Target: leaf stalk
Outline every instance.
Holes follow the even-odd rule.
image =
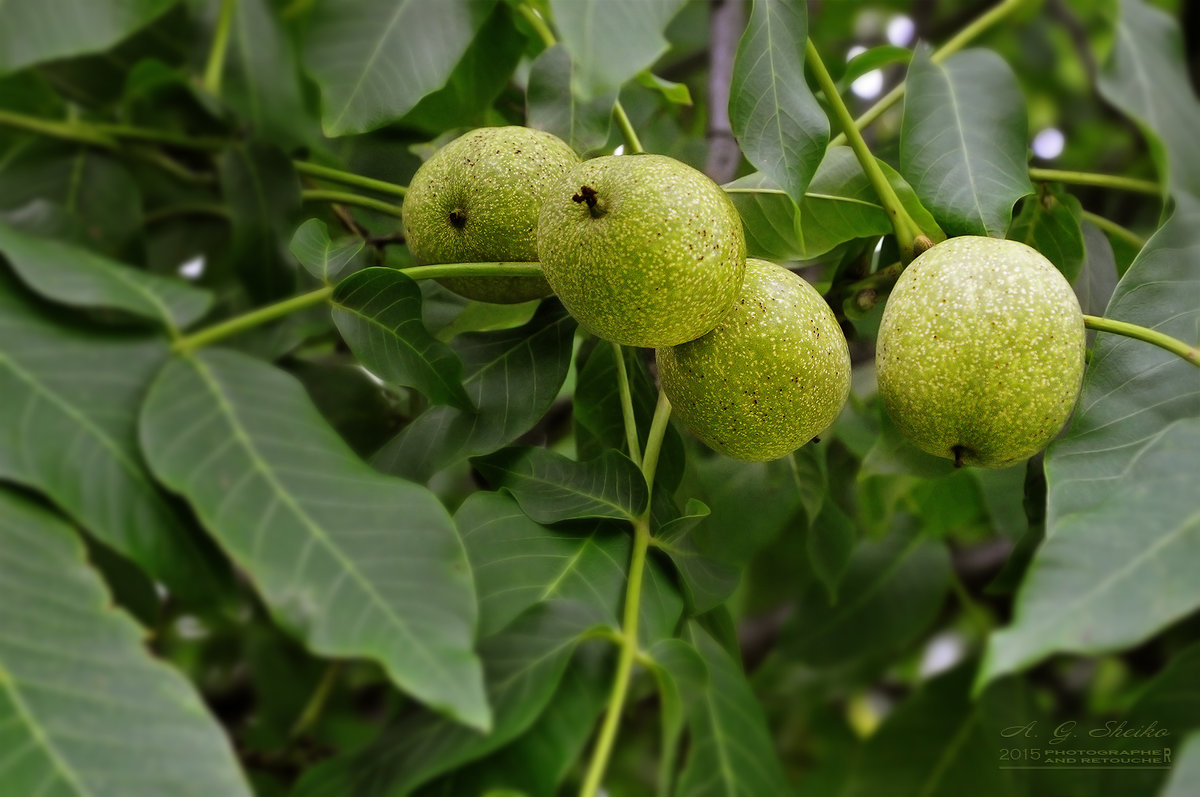
[[[1108,318],[1084,315],[1085,326],[1096,331],[1113,333],[1152,344],[1176,355],[1195,366],[1200,367],[1200,348],[1191,345],[1158,331],[1130,323]]]

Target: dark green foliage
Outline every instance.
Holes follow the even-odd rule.
[[[630,675],[602,785],[608,795],[1186,797],[1200,793],[1197,454],[1200,449],[1200,380],[1194,367],[1166,350],[1108,332],[1092,333],[1083,391],[1069,426],[1044,454],[1000,472],[958,470],[907,442],[876,396],[872,345],[903,249],[892,232],[899,207],[931,241],[965,233],[1010,237],[1039,249],[1072,283],[1086,313],[1150,328],[1195,346],[1200,325],[1200,107],[1195,94],[1195,5],[1183,0],[996,2],[989,25],[967,27],[988,4],[774,0],[717,3],[656,0],[0,0],[0,797],[40,794],[535,797],[579,793],[589,775],[618,673]],[[787,458],[748,465],[715,454],[661,415],[653,357],[588,335],[553,297],[511,307],[466,301],[414,273],[397,210],[421,161],[472,126],[543,128],[586,157],[638,149],[677,158],[727,184],[752,254],[801,270],[832,307],[852,346],[852,395],[834,425]],[[858,117],[876,101],[857,96],[878,71],[885,92],[905,80],[905,98],[863,127],[869,158],[844,142],[838,102]],[[1046,755],[1080,748],[1116,755],[1170,747],[1168,766],[1056,769]],[[1066,133],[1060,157],[1030,153],[1032,136],[1052,126]],[[819,92],[805,42],[811,39],[841,97]],[[887,40],[900,14],[911,16],[922,44]],[[739,150],[731,163],[705,162],[733,132]],[[1037,175],[1030,165],[1101,176]]]

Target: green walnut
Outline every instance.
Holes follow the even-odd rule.
[[[545,132],[516,126],[474,129],[441,148],[416,171],[406,194],[402,213],[407,246],[418,264],[481,262],[537,262],[537,221],[545,189],[580,162],[578,157],[563,141]],[[550,287],[542,277],[488,277],[456,277],[439,280],[445,287],[467,298],[494,303],[516,303],[551,295]]]
[[[789,270],[764,260],[748,259],[744,283],[732,307],[715,328],[695,341],[656,350],[660,381],[678,420],[709,447],[734,458],[749,461],[765,461],[785,456],[812,439],[835,420],[847,398],[850,386],[850,361],[846,339],[826,302],[812,286]]]
[[[1049,444],[1068,419],[1078,396],[1084,368],[1085,332],[1082,311],[1069,283],[1043,255],[1020,242],[965,235],[939,244],[916,258],[902,274],[885,306],[878,335],[876,358],[880,398],[899,431],[921,449],[964,466],[1001,467],[1029,457]]]
[[[538,248],[545,277],[571,314],[586,328],[600,337],[623,344],[644,347],[672,346],[700,337],[716,325],[740,291],[745,264],[746,248],[740,216],[722,189],[702,173],[672,158],[656,155],[603,156],[584,162],[554,182],[543,204],[538,226]]]

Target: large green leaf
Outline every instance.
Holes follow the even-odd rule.
[[[0,488],[0,752],[0,791],[7,795],[94,795],[98,797],[158,797],[165,794],[201,797],[217,794],[234,797],[251,794],[227,739],[191,684],[179,673],[153,658],[143,645],[143,630],[125,613],[115,609],[100,577],[85,564],[85,548],[67,523],[27,500]]]
[[[550,6],[557,31],[575,66],[572,76],[572,91],[585,100],[613,91],[651,65],[667,49],[668,43],[662,34],[666,25],[687,0],[550,0]]]
[[[444,85],[495,4],[496,0],[439,0],[435,3],[412,0],[330,0],[317,4],[309,21],[303,56],[305,65],[321,89],[323,128],[329,137],[369,131],[401,117],[427,95]]]
[[[889,716],[882,727],[868,740],[845,793],[847,797],[874,797],[881,794],[923,795],[927,797],[956,797],[967,793],[984,797],[1021,797],[1030,793],[1022,771],[1001,768],[1000,749],[1019,747],[1022,740],[1013,740],[1011,730],[1035,721],[1031,701],[1019,682],[1009,681],[997,684],[976,701],[970,700],[971,665],[962,665],[924,685]],[[1001,734],[1005,729],[1010,729],[1008,737]]]
[[[214,300],[210,292],[188,284],[181,279],[159,276],[124,265],[65,242],[28,234],[0,221],[0,251],[20,278],[32,289],[47,299],[78,307],[119,309],[162,324],[172,331],[188,326],[206,313]]]
[[[679,797],[758,797],[762,795],[785,795],[791,793],[761,708],[738,662],[732,659],[716,640],[696,622],[688,626],[690,640],[699,652],[707,667],[709,678],[700,693],[685,695],[690,711],[690,752],[676,792]]]
[[[761,172],[748,175],[727,185],[726,189],[742,216],[746,229],[748,250],[752,256],[784,260],[812,260],[850,240],[886,234],[893,230],[891,219],[850,148],[836,147],[828,151],[798,205]],[[880,166],[909,214],[932,240],[941,241],[944,235],[930,213],[922,206],[913,189],[891,166],[879,160]]]
[[[1120,475],[1128,484],[1110,485],[1107,497],[1084,510],[1056,518],[1019,591],[1013,625],[992,635],[979,682],[1025,667],[1051,653],[1061,651],[1092,653],[1129,646],[1147,639],[1163,627],[1200,607],[1200,586],[1194,577],[1200,558],[1200,516],[1193,498],[1196,452],[1200,450],[1200,417],[1177,420],[1141,444]]]
[[[232,351],[212,350],[169,361],[154,383],[141,415],[141,440],[152,469],[162,481],[187,499],[209,531],[253,580],[276,615],[318,654],[368,657],[378,660],[397,684],[423,702],[473,727],[486,728],[490,721],[479,662],[472,650],[476,620],[475,600],[465,555],[451,520],[436,498],[422,487],[377,473],[358,458],[325,422],[296,381],[268,365]]]
[[[439,470],[467,456],[493,452],[529,430],[549,408],[566,377],[570,364],[576,322],[555,302],[544,302],[531,322],[519,328],[497,332],[459,335],[452,344],[464,363],[464,388],[477,409],[473,414],[447,406],[434,407],[423,413],[376,455],[373,462],[381,469],[423,482]]]
[[[730,92],[729,115],[733,131],[747,159],[798,203],[801,199],[824,154],[829,138],[829,122],[805,81],[805,52],[808,33],[807,6],[802,0],[753,0],[749,22],[735,56]]]
[[[598,522],[568,529],[542,527],[529,519],[512,499],[497,493],[476,493],[466,500],[455,516],[476,579],[479,598],[481,637],[501,629],[532,605],[554,599],[568,600],[588,605],[614,627],[619,622],[631,549],[631,536],[625,523]],[[639,634],[650,643],[671,633],[682,609],[682,601],[656,562],[648,563]]]
[[[513,24],[513,11],[509,3],[497,3],[492,12],[479,28],[474,38],[442,88],[424,97],[400,121],[400,125],[426,131],[432,138],[452,128],[484,126],[490,118],[491,105],[509,82],[526,49],[527,39]]]
[[[984,678],[1021,667],[1057,650],[1094,651],[1134,644],[1200,604],[1200,587],[1192,575],[1200,558],[1200,527],[1186,482],[1195,467],[1195,450],[1180,442],[1195,439],[1200,421],[1200,379],[1194,366],[1165,351],[1126,337],[1100,333],[1068,434],[1051,446],[1046,458],[1047,502],[1046,539],[1019,594],[1014,625],[992,638]],[[1173,217],[1153,236],[1119,284],[1105,315],[1137,324],[1195,343],[1200,335],[1200,306],[1194,298],[1200,289],[1200,202],[1180,193]],[[1152,597],[1139,601],[1131,596],[1142,588]]]
[[[901,172],[913,186],[917,194],[949,235],[975,234],[1002,237],[1009,225],[1015,201],[1033,192],[1027,170],[1028,124],[1026,105],[1012,69],[993,51],[971,50],[958,53],[939,64],[932,63],[927,47],[917,51],[909,68],[900,147]]]
[[[557,45],[542,52],[533,63],[530,71],[526,93],[527,125],[558,136],[577,152],[586,153],[602,147],[607,141],[611,124],[613,107],[617,99],[616,89],[588,101],[581,100],[571,89],[573,70],[569,55],[563,45]]]
[[[513,447],[472,461],[477,470],[495,487],[511,493],[526,514],[537,523],[553,523],[566,520],[594,518],[599,519],[632,520],[646,508],[649,496],[644,477],[636,465],[622,453],[610,450],[598,458],[579,462],[539,447]]]
[[[797,598],[800,608],[785,629],[782,644],[791,656],[815,666],[829,666],[887,653],[910,641],[934,620],[943,603],[949,584],[950,556],[942,543],[926,539],[912,528],[900,528],[881,541],[863,542],[855,548],[839,587],[839,601],[831,604],[826,585],[816,579],[808,583]]]
[[[258,138],[294,145],[312,144],[318,133],[315,115],[310,113],[305,101],[298,57],[291,39],[285,30],[275,5],[268,0],[238,0],[235,4],[225,78],[222,85],[222,96]]]
[[[473,411],[473,405],[462,384],[462,362],[449,346],[433,337],[423,324],[421,312],[422,295],[417,283],[396,269],[375,267],[360,271],[339,282],[332,296],[334,320],[347,344],[365,367],[390,384],[417,388],[435,404],[448,404],[466,411]]]
[[[175,0],[7,0],[0,4],[0,74],[33,64],[104,50],[148,24],[174,4]]]
[[[0,271],[0,431],[0,477],[41,490],[82,527],[190,600],[210,594],[222,579],[212,554],[202,548],[156,487],[143,464],[136,442],[137,407],[168,352],[165,339],[144,335],[121,334],[86,326],[51,308],[42,308],[14,279]]]
[[[480,643],[480,654],[485,664],[488,698],[495,712],[491,733],[484,734],[421,710],[404,715],[363,750],[334,759],[308,771],[294,792],[292,797],[374,797],[401,795],[445,772],[493,752],[529,729],[545,710],[583,633],[605,622],[592,608],[570,601],[561,600],[536,605],[501,632]]]
[[[1141,123],[1167,188],[1173,192],[1185,192],[1200,198],[1200,152],[1195,145],[1195,131],[1200,128],[1200,104],[1194,101],[1195,95],[1185,67],[1182,37],[1177,23],[1164,12],[1139,0],[1122,0],[1116,40],[1110,59],[1100,74],[1097,87],[1103,97]]]

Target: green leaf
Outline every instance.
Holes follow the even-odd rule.
[[[643,512],[649,499],[649,493],[641,471],[628,457],[617,451],[609,450],[598,458],[580,463],[541,447],[515,447],[503,449],[487,457],[473,459],[472,464],[493,487],[511,493],[526,514],[536,522],[546,524],[575,519],[601,519],[632,520]]]
[[[1193,469],[1196,455],[1182,441],[1195,438],[1200,384],[1194,366],[1163,350],[1129,338],[1103,333],[1098,336],[1069,432],[1050,447],[1045,462],[1047,501],[1046,539],[1019,594],[1014,625],[993,637],[980,681],[1027,665],[1056,650],[1093,651],[1135,644],[1200,604],[1200,588],[1189,574],[1200,556],[1197,521],[1184,480]],[[1194,300],[1200,280],[1191,264],[1200,260],[1200,202],[1181,193],[1174,215],[1149,241],[1117,287],[1106,316],[1146,326],[1184,340],[1197,340],[1200,307]],[[1152,590],[1154,596],[1145,602],[1132,599],[1136,589]]]
[[[678,571],[689,610],[692,614],[701,614],[724,602],[737,588],[741,574],[738,568],[712,558],[698,544],[694,531],[711,513],[710,509],[700,501],[689,499],[683,515],[663,525],[655,537],[655,546],[669,556]]]
[[[1020,588],[1013,625],[992,635],[978,683],[983,684],[1000,675],[1020,669],[1056,651],[1092,653],[1132,646],[1145,640],[1164,627],[1200,607],[1200,586],[1193,575],[1200,556],[1200,516],[1193,501],[1194,480],[1191,468],[1200,449],[1200,417],[1178,420],[1139,445],[1135,456],[1126,451],[1126,467],[1120,472],[1127,485],[1107,484],[1108,496],[1084,510],[1056,517]],[[1048,481],[1062,474],[1047,463]],[[1105,483],[1097,479],[1092,489]]]
[[[111,155],[90,148],[70,146],[63,142],[40,140],[16,149],[0,162],[0,209],[19,211],[8,219],[9,224],[29,232],[67,239],[111,256],[117,256],[142,234],[144,217],[142,190],[126,166]],[[72,235],[46,229],[47,221],[62,227],[70,225]]]
[[[611,125],[613,108],[618,96],[615,89],[585,101],[571,91],[574,69],[564,45],[557,45],[542,52],[532,63],[526,90],[526,117],[528,126],[556,135],[576,151],[582,153],[592,152],[604,146],[608,139]]]
[[[648,70],[644,70],[636,76],[638,83],[644,87],[657,91],[669,102],[676,105],[691,106],[693,101],[687,84],[670,81],[656,75]]]
[[[796,603],[805,609],[796,614],[785,629],[782,644],[792,657],[815,666],[830,666],[891,652],[914,638],[934,620],[943,603],[949,584],[951,559],[943,543],[926,539],[908,523],[881,540],[862,542],[855,548],[839,587],[840,600],[831,606],[826,585],[820,581],[810,582],[802,589]]]
[[[224,150],[218,157],[220,183],[233,223],[233,255],[235,266],[251,296],[258,301],[273,300],[291,294],[295,281],[294,263],[284,255],[286,244],[296,226],[295,218],[299,211],[300,185],[291,160],[273,145],[253,143],[234,145]]]
[[[253,135],[261,139],[297,146],[314,143],[318,133],[315,115],[310,113],[305,99],[297,52],[281,21],[277,7],[268,0],[236,0],[221,96],[251,128]]]
[[[893,64],[901,63],[906,64],[910,62],[914,52],[907,47],[895,45],[880,45],[861,52],[849,60],[845,67],[845,71],[839,79],[839,85],[844,89],[848,87],[857,79],[868,73]]]
[[[846,793],[847,797],[873,797],[880,794],[925,795],[929,797],[956,797],[965,793],[986,797],[1022,797],[1031,793],[1022,772],[1001,768],[1000,748],[1022,747],[1022,740],[1001,735],[1005,729],[1018,729],[1035,720],[1032,701],[1020,682],[1008,681],[997,684],[975,702],[970,697],[971,664],[964,664],[926,684],[888,716],[882,727],[870,737],[854,769]]]
[[[436,337],[443,341],[449,341],[463,333],[506,330],[521,326],[530,321],[540,305],[540,299],[516,304],[497,304],[489,302],[472,301],[467,303],[451,322],[437,331]]]
[[[293,793],[294,797],[371,797],[403,794],[441,774],[494,751],[528,730],[547,708],[583,633],[603,622],[593,609],[563,599],[535,606],[502,631],[480,643],[480,655],[484,659],[488,698],[495,714],[491,733],[484,734],[423,711],[407,713],[361,751],[340,757],[308,770]]]
[[[679,638],[659,640],[646,654],[658,691],[661,714],[661,745],[657,794],[673,794],[672,786],[677,765],[679,743],[684,729],[689,707],[684,697],[702,694],[708,685],[707,665],[695,647]]]
[[[550,6],[557,31],[575,66],[572,81],[572,91],[585,101],[618,89],[627,81],[652,64],[667,50],[668,43],[662,34],[666,26],[687,0],[550,0]]]
[[[528,431],[550,407],[568,373],[576,322],[555,302],[544,302],[530,323],[515,330],[458,336],[452,345],[464,363],[464,386],[477,411],[471,414],[452,407],[435,407],[423,413],[376,455],[373,462],[383,470],[418,481],[425,481],[439,470],[468,456],[493,452]]]
[[[1008,229],[1007,238],[1027,244],[1042,254],[1053,263],[1069,282],[1075,283],[1083,267],[1085,256],[1084,241],[1081,223],[1081,204],[1077,198],[1065,192],[1060,186],[1042,185],[1037,194],[1024,200],[1020,211]]]
[[[123,0],[119,2],[97,2],[93,0],[8,0],[0,5],[0,74],[42,62],[105,50],[149,23],[173,5],[177,0]]]
[[[0,221],[0,251],[20,278],[32,289],[47,299],[69,305],[88,308],[115,308],[162,324],[172,330],[186,327],[203,316],[213,303],[212,294],[176,278],[158,276],[113,261],[84,249],[60,241],[27,234]]]
[[[289,246],[291,252],[305,269],[314,277],[328,284],[336,283],[347,269],[351,271],[357,270],[357,260],[365,245],[363,239],[355,237],[343,239],[336,243],[330,238],[327,225],[318,219],[313,218],[306,221],[296,230]]]
[[[718,561],[734,564],[744,564],[759,549],[773,539],[792,522],[802,504],[791,468],[786,459],[765,463],[744,463],[724,457],[713,457],[695,460],[693,464],[701,490],[698,495],[711,510],[711,516],[695,530],[698,546]]]
[[[893,230],[890,218],[850,148],[836,147],[828,151],[798,206],[761,173],[752,174],[730,183],[726,189],[743,217],[747,235],[748,251],[754,256],[786,260],[812,260],[851,240],[886,234]],[[945,237],[937,223],[916,196],[912,187],[888,164],[878,162],[905,207],[924,233],[936,242]]]
[[[317,4],[309,21],[303,56],[305,65],[320,87],[322,99],[322,118],[325,135],[333,137],[373,130],[404,115],[424,97],[445,84],[494,6],[496,0],[440,0],[436,4],[414,0],[330,0]]]
[[[385,381],[395,385],[414,387],[436,404],[448,404],[468,411],[474,408],[461,382],[462,363],[452,349],[432,336],[422,322],[421,310],[422,296],[417,283],[398,270],[387,268],[367,268],[339,282],[332,296],[333,318],[344,339],[363,365]]]
[[[419,797],[460,797],[464,795],[491,795],[495,797],[556,794],[582,754],[593,731],[597,717],[605,707],[609,689],[606,677],[598,667],[585,667],[581,655],[566,669],[555,693],[535,723],[512,743],[493,754],[460,769],[420,790]]]
[[[900,170],[949,235],[975,234],[1002,237],[1010,222],[1015,201],[1033,192],[1027,170],[1028,119],[1025,102],[1012,69],[993,51],[967,49],[938,64],[931,62],[928,47],[917,50],[909,69],[900,146]]]
[[[567,600],[588,606],[614,628],[621,615],[631,548],[629,524],[606,521],[556,528],[541,526],[529,519],[512,499],[501,494],[480,492],[468,498],[455,516],[476,578],[483,637],[503,627],[532,605],[554,599]],[[645,570],[639,634],[649,644],[672,633],[682,611],[682,600],[656,561],[650,560]]]
[[[471,650],[477,612],[466,558],[449,516],[434,496],[422,487],[380,475],[356,457],[320,416],[298,383],[274,368],[233,351],[211,350],[168,362],[146,398],[141,421],[141,441],[154,473],[168,486],[186,498],[210,532],[255,583],[278,618],[320,655],[369,657],[380,662],[397,685],[421,701],[472,727],[486,728],[490,722],[479,662]]]
[[[631,546],[628,532],[614,530],[609,524],[593,524],[584,531],[551,529],[532,522],[511,498],[497,493],[478,492],[471,495],[454,515],[475,576],[480,612],[480,636],[487,638],[532,606],[556,598],[594,605],[612,624],[616,626]]]
[[[1118,277],[1114,253],[1106,235],[1091,223],[1083,223],[1082,228],[1085,251],[1085,258],[1080,275],[1073,286],[1083,312],[1090,315],[1103,315],[1106,308],[1116,288]],[[1089,338],[1094,337],[1095,333],[1089,331]]]
[[[144,631],[124,612],[112,608],[112,600],[99,576],[87,566],[84,547],[69,526],[44,509],[8,491],[0,490],[0,619],[0,781],[6,794],[121,795],[125,797],[251,795],[223,729],[208,712],[198,692],[180,673],[152,657],[143,644]]]
[[[811,525],[807,537],[807,554],[810,568],[827,590],[829,605],[836,606],[838,598],[839,585],[849,566],[857,539],[856,529],[852,521],[840,507],[831,501],[826,502]]]
[[[706,797],[710,795],[753,797],[760,795],[782,795],[791,793],[761,708],[738,662],[732,659],[712,636],[694,621],[688,627],[689,638],[704,661],[709,675],[708,684],[697,694],[689,694],[686,698],[690,707],[690,752],[678,786],[677,797]]]
[[[1164,178],[1165,188],[1174,193],[1186,192],[1200,198],[1200,153],[1195,145],[1195,131],[1200,128],[1200,105],[1193,101],[1195,95],[1185,65],[1182,36],[1177,22],[1163,11],[1138,0],[1122,0],[1115,45],[1110,59],[1099,76],[1097,88],[1104,98],[1137,121],[1145,133],[1157,166]]]
[[[157,337],[116,333],[87,326],[52,308],[42,309],[11,277],[0,271],[0,424],[0,476],[41,491],[82,527],[190,601],[212,596],[225,581],[225,572],[160,493],[143,464],[136,440],[137,409],[154,375],[168,355],[166,342]]]
[[[403,126],[416,128],[436,136],[454,127],[477,127],[486,124],[491,105],[509,82],[525,50],[527,39],[513,24],[513,15],[508,4],[498,2],[479,30],[442,88],[422,98],[399,122]]]
[[[806,4],[800,0],[754,0],[748,25],[739,43],[734,62],[730,94],[729,113],[733,131],[747,159],[785,192],[798,204],[824,155],[829,138],[829,122],[805,81],[805,49],[808,33]]]

